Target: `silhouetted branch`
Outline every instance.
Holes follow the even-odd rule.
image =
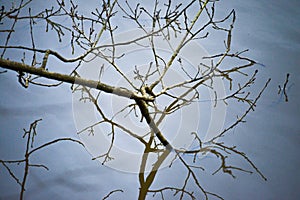
[[[103,198],[102,200],[108,199],[112,194],[118,192],[122,192],[123,194],[123,190],[117,189],[118,190],[114,190],[112,191]]]
[[[84,147],[83,143],[77,140],[70,138],[60,138],[46,143],[38,147],[34,148],[34,140],[37,135],[37,124],[43,119],[38,119],[31,123],[29,128],[28,130],[24,129],[23,128],[24,132],[23,138],[27,138],[26,147],[24,157],[24,159],[20,160],[0,160],[0,162],[5,168],[13,179],[19,184],[21,188],[20,195],[20,199],[23,199],[24,197],[25,188],[27,179],[28,178],[29,168],[34,167],[43,168],[47,170],[49,170],[47,166],[40,164],[33,164],[30,162],[30,158],[32,154],[44,148],[62,141],[69,141],[74,142],[80,144]],[[19,165],[20,163],[24,163],[24,169],[23,176],[21,180],[14,174],[11,168],[6,164],[12,164]]]
[[[289,75],[291,74],[287,73],[286,75],[286,79],[284,83],[283,87],[282,89],[280,85],[277,86],[279,87],[278,94],[283,93],[285,98],[285,101],[288,102],[288,97],[286,89],[287,91],[287,86],[289,79]]]

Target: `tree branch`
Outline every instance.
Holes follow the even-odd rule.
[[[145,101],[152,101],[155,99],[154,98],[150,96],[151,97],[141,95],[125,88],[116,87],[105,84],[98,81],[90,80],[85,79],[77,77],[48,71],[41,68],[37,68],[21,63],[0,58],[0,66],[3,68],[9,69],[18,72],[25,72],[36,75],[46,78],[54,80],[61,81],[72,84],[76,84],[88,87],[97,89],[107,93],[111,93],[120,96],[125,97],[131,99],[141,99]]]

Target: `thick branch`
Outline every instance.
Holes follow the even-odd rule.
[[[160,130],[157,126],[153,119],[150,115],[145,101],[140,99],[136,99],[136,102],[139,107],[143,117],[145,118],[147,123],[151,129],[155,134],[160,141],[167,149],[172,150],[172,146],[171,145],[168,141],[163,135]]]
[[[132,91],[125,88],[115,87],[96,81],[92,80],[89,80],[69,75],[52,72],[47,71],[42,68],[38,68],[34,67],[21,63],[8,60],[7,60],[0,58],[0,66],[7,69],[13,70],[17,72],[25,72],[36,75],[46,78],[73,84],[76,84],[88,87],[97,89],[107,93],[112,93],[116,95],[126,97],[130,99],[142,99],[145,101],[154,101],[153,97],[149,97],[141,95],[138,94]]]

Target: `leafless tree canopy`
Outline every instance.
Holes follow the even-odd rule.
[[[259,66],[255,61],[246,56],[248,49],[232,52],[232,39],[236,16],[234,9],[222,17],[218,12],[218,1],[194,0],[183,3],[175,3],[171,1],[155,1],[147,4],[139,3],[135,4],[128,1],[106,0],[96,3],[94,10],[87,10],[84,2],[57,0],[43,4],[39,1],[29,0],[21,0],[17,2],[7,3],[1,7],[0,13],[1,51],[0,65],[3,69],[0,76],[5,76],[6,69],[15,71],[17,75],[16,79],[24,89],[36,85],[44,87],[57,87],[64,83],[71,83],[72,92],[80,96],[79,101],[93,105],[98,115],[98,120],[79,130],[77,134],[93,137],[97,126],[106,126],[111,141],[105,153],[92,158],[108,165],[114,158],[112,154],[115,140],[121,132],[133,138],[143,146],[140,163],[136,163],[139,167],[138,179],[140,184],[139,199],[146,199],[147,194],[157,195],[163,199],[165,194],[172,192],[177,199],[208,199],[213,196],[222,199],[216,192],[207,191],[203,186],[198,172],[206,170],[200,165],[203,155],[213,154],[218,160],[216,169],[213,174],[224,172],[235,178],[235,171],[250,173],[255,172],[265,180],[264,176],[250,159],[235,146],[230,146],[223,142],[223,138],[233,130],[233,128],[244,122],[246,117],[255,107],[270,80],[258,91],[250,91],[256,80]],[[185,134],[190,135],[193,139],[191,146],[175,146],[160,127],[163,122],[183,109],[201,103],[200,92],[204,90],[210,91],[213,97],[210,101],[213,107],[218,105],[233,106],[243,104],[244,111],[227,126],[210,138],[204,138],[197,129]],[[20,199],[22,199],[29,167],[48,167],[41,165],[32,165],[29,160],[31,154],[46,146],[65,140],[83,144],[79,141],[68,138],[61,138],[38,147],[31,146],[36,133],[35,128],[39,120],[30,125],[24,136],[28,139],[24,160],[0,160],[4,168],[21,187]],[[167,159],[173,160],[169,163],[170,170],[175,161],[180,162],[185,179],[181,187],[169,186],[158,188],[151,187],[160,168]],[[211,55],[202,55],[199,49],[192,48],[189,44],[217,40],[216,35],[224,37],[219,42],[219,49]],[[128,99],[120,109],[112,114],[100,103],[108,94],[117,99]],[[147,131],[143,133],[137,132],[118,120],[118,116],[135,119],[135,123],[147,127]],[[24,178],[17,178],[10,168],[9,164],[25,162]],[[245,169],[229,164],[229,157],[239,157],[249,163],[249,169]],[[186,51],[197,56],[191,68],[181,51]],[[227,94],[219,94],[214,84],[218,80],[223,80]],[[135,29],[131,37],[121,37],[128,29]],[[92,67],[94,77],[90,78],[84,72]],[[171,72],[179,74],[181,78],[169,80]],[[124,192],[120,189],[109,193],[104,199],[108,199],[113,192]],[[160,49],[162,42],[169,52]],[[149,158],[156,156],[154,161]],[[146,170],[150,165],[151,171]],[[195,190],[191,190],[190,183]]]

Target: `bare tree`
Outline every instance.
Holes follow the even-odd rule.
[[[25,89],[34,85],[45,87],[57,87],[63,83],[70,83],[72,91],[79,101],[92,106],[98,115],[96,120],[78,130],[77,134],[84,137],[94,137],[97,127],[104,126],[110,140],[105,152],[93,158],[107,165],[114,160],[115,140],[122,132],[143,146],[140,163],[135,163],[139,168],[138,173],[139,187],[139,199],[146,199],[147,194],[160,195],[163,200],[166,193],[173,192],[178,199],[201,199],[200,192],[205,200],[212,196],[222,199],[218,194],[208,191],[202,186],[198,171],[202,171],[201,160],[205,155],[211,154],[219,159],[218,167],[213,173],[223,172],[233,177],[235,171],[250,173],[254,171],[266,180],[264,176],[250,159],[235,146],[228,145],[222,141],[235,127],[244,122],[246,117],[255,107],[259,99],[269,83],[269,78],[259,92],[250,91],[257,77],[259,64],[245,55],[248,50],[232,52],[232,37],[236,16],[234,9],[221,18],[217,13],[219,1],[200,0],[177,4],[169,0],[162,2],[154,1],[151,5],[133,4],[127,1],[103,0],[101,6],[87,13],[84,4],[77,4],[73,1],[57,0],[46,8],[42,8],[32,0],[21,1],[17,4],[3,5],[0,12],[1,31],[1,50],[0,67],[17,72],[18,81]],[[212,105],[212,109],[220,105],[227,107],[242,104],[244,109],[229,125],[214,133],[209,137],[197,129],[181,134],[192,139],[190,144],[174,143],[171,136],[167,134],[168,130],[161,130],[164,122],[184,109],[201,103],[200,94],[204,89],[214,95],[209,101]],[[181,164],[185,179],[181,187],[171,186],[160,188],[151,188],[158,171],[165,164],[171,168],[176,160]],[[31,150],[27,148],[24,161],[0,161],[11,175],[21,186],[21,200],[23,195],[29,163],[28,157],[41,146]],[[215,34],[223,36],[218,51],[211,55],[203,55],[201,50],[189,45],[218,39]],[[22,183],[17,179],[6,164],[11,162],[26,162],[25,176]],[[116,99],[126,99],[118,110],[108,111],[101,101],[109,94]],[[147,132],[138,132],[119,119],[124,117],[133,119],[147,128]],[[249,163],[250,169],[245,169],[230,164],[227,158],[237,156]],[[120,35],[127,28],[136,28],[130,38]],[[220,79],[227,93],[220,94],[216,84]],[[37,122],[35,120],[27,134],[28,139],[27,147],[34,136],[30,134]],[[184,51],[194,55],[191,67],[184,55]],[[20,32],[18,25],[27,26],[28,30]],[[194,184],[196,191],[190,190],[188,184]],[[91,78],[85,72],[90,70],[95,77]],[[46,144],[48,145],[63,140],[71,140],[64,138]],[[169,52],[160,49],[162,42]],[[14,39],[21,36],[25,37],[16,43]],[[51,42],[45,42],[45,38],[51,38]],[[117,190],[107,194],[107,199],[111,193],[123,190]],[[62,49],[61,46],[67,46],[68,50]],[[179,74],[181,78],[176,78],[174,74]],[[139,58],[145,63],[140,65]],[[41,27],[45,27],[45,32],[41,31]],[[195,119],[199,116],[190,116]]]

